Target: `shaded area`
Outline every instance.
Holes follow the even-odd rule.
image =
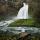
[[[11,1],[13,0],[9,1],[11,0],[6,1],[4,0],[0,0],[0,20],[3,20],[9,18],[10,16],[13,17],[11,16],[16,16],[18,12],[18,11],[22,5],[22,2],[20,5],[20,1],[13,1],[15,0]]]

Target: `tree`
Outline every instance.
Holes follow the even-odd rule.
[[[40,26],[40,0],[32,0],[29,4],[29,12],[32,16],[35,22],[34,24],[37,26]]]

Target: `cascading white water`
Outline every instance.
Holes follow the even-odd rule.
[[[17,20],[16,17],[13,18],[9,20],[10,19],[6,20],[0,22],[0,28],[1,26],[6,28],[7,26],[13,22],[15,22]]]
[[[20,9],[17,15],[17,19],[28,19],[28,4],[24,3],[23,2],[23,7],[21,8]]]
[[[25,32],[25,31],[24,27],[21,32]]]
[[[28,4],[23,3],[24,5],[19,11],[17,15],[17,18],[15,17],[10,20],[2,22],[1,24],[0,22],[0,26],[8,26],[8,25],[16,20],[21,19],[28,19]]]

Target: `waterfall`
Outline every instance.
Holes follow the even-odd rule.
[[[21,8],[20,9],[17,15],[17,19],[28,19],[28,4],[24,3],[23,2],[23,7]]]

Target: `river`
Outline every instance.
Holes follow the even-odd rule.
[[[37,33],[40,34],[40,28],[36,28],[36,27],[27,27],[27,26],[25,27],[25,26],[24,27],[21,26],[21,27],[19,26],[19,27],[8,27],[8,26],[10,23],[15,22],[16,20],[20,19],[20,17],[21,15],[24,15],[22,16],[22,19],[26,19],[26,18],[28,19],[28,8],[26,9],[25,4],[21,10],[21,11],[19,10],[20,12],[18,12],[17,16],[11,18],[11,17],[5,20],[0,22],[0,30],[5,31],[6,32],[8,30],[9,32],[12,32],[16,34],[21,33],[21,32],[27,32],[32,34]],[[27,13],[24,11],[24,9],[26,9],[27,10]],[[26,5],[27,7],[28,5]],[[25,17],[26,14],[26,17]],[[21,12],[22,11],[22,13]],[[20,14],[18,15],[18,14]],[[19,18],[17,19],[17,18]],[[22,10],[23,10],[23,11]],[[23,14],[22,13],[23,13]],[[25,13],[25,14],[24,13]]]

